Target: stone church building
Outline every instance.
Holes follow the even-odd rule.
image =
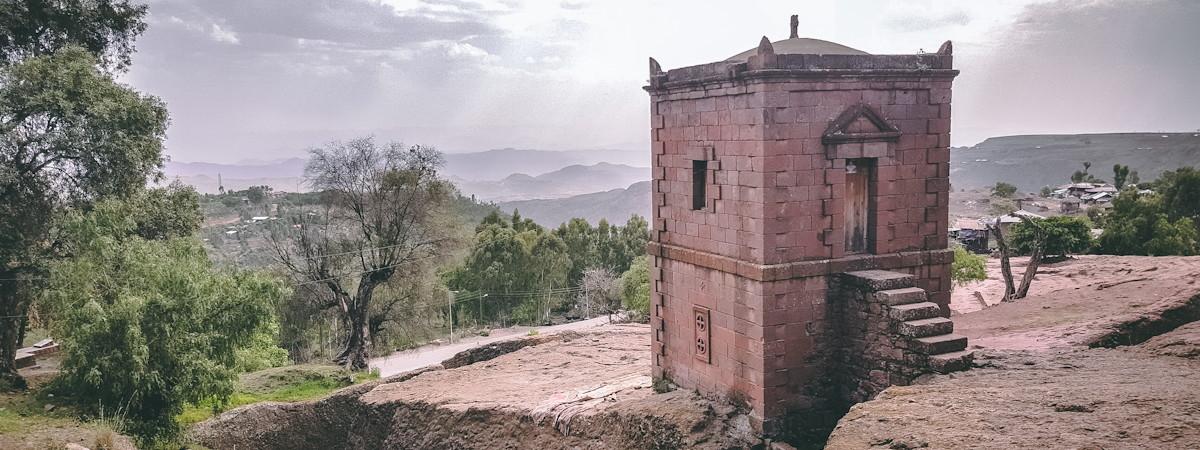
[[[653,375],[682,387],[746,403],[761,430],[769,434],[870,398],[888,385],[907,384],[922,373],[962,369],[972,361],[965,337],[954,335],[949,313],[951,250],[947,250],[951,99],[954,71],[950,41],[933,54],[874,55],[835,43],[798,37],[794,15],[790,39],[773,42],[764,37],[757,47],[719,62],[664,71],[650,59],[651,128],[653,177],[652,276]]]

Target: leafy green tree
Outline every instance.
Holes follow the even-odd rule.
[[[1196,227],[1192,220],[1188,218],[1182,218],[1172,221],[1160,215],[1154,223],[1153,236],[1145,245],[1145,250],[1148,255],[1155,256],[1179,255],[1186,256],[1196,255],[1200,249],[1198,245],[1200,241]]]
[[[253,205],[261,205],[273,189],[269,186],[263,185],[261,186],[253,186],[247,189],[246,193],[246,197]]]
[[[280,327],[276,318],[272,315],[262,326],[251,335],[246,344],[235,351],[235,371],[243,373],[259,371],[264,369],[283,366],[289,364],[289,352],[277,344],[280,334]]]
[[[498,213],[488,215],[477,229],[474,245],[463,266],[455,270],[451,276],[450,285],[453,289],[471,292],[478,296],[488,294],[487,301],[480,300],[477,305],[464,307],[465,315],[473,317],[481,324],[489,318],[510,317],[525,303],[533,304],[520,310],[525,319],[533,320],[544,314],[546,292],[568,287],[568,270],[572,266],[566,242],[515,212],[511,221]]]
[[[1096,183],[1104,181],[1099,179],[1088,173],[1092,164],[1086,161],[1082,163],[1084,168],[1082,171],[1075,171],[1070,178],[1073,183],[1081,183],[1085,182],[1090,183]]]
[[[1113,168],[1114,176],[1114,184],[1117,189],[1123,188],[1128,180],[1131,172],[1128,165],[1115,164]]]
[[[43,274],[45,262],[56,254],[52,232],[55,215],[67,207],[83,207],[105,197],[122,197],[140,191],[161,166],[162,143],[168,121],[167,111],[160,100],[137,93],[98,69],[96,59],[86,51],[72,47],[47,56],[37,56],[0,69],[0,384],[7,380],[20,385],[13,361],[20,328],[35,289],[22,279],[35,278]]]
[[[622,305],[631,315],[631,319],[644,322],[648,320],[650,312],[650,289],[649,256],[643,256],[635,259],[628,270],[620,277],[620,284]]]
[[[150,189],[131,199],[136,202],[131,215],[137,226],[134,233],[145,239],[163,239],[190,236],[199,231],[204,216],[200,213],[199,195],[193,187],[184,185],[178,182],[174,182],[167,187]]]
[[[1151,193],[1142,194],[1135,188],[1129,186],[1114,199],[1111,210],[1105,217],[1106,226],[1099,240],[1099,249],[1102,253],[1124,255],[1192,255],[1200,253],[1200,241],[1197,237],[1196,219],[1186,215],[1190,208],[1190,202],[1186,197],[1191,175],[1187,175],[1188,170],[1168,172],[1153,185],[1165,194]],[[1172,206],[1168,208],[1166,191],[1171,193]],[[1179,176],[1180,171],[1185,175]]]
[[[127,0],[7,0],[0,3],[0,65],[15,64],[32,57],[49,55],[72,46],[80,47],[93,55],[110,69],[122,70],[130,65],[135,39],[147,29],[144,20],[147,10],[146,5],[135,5]]]
[[[614,274],[626,271],[632,262],[644,254],[649,235],[646,220],[634,215],[622,226],[614,226],[603,220],[593,228],[585,219],[572,219],[552,231],[544,229],[515,211],[510,217],[494,212],[484,217],[476,229],[475,242],[463,265],[451,271],[447,282],[451,289],[473,293],[476,297],[488,296],[474,307],[464,308],[464,314],[482,323],[488,319],[511,317],[521,321],[544,319],[549,310],[559,304],[563,298],[554,293],[563,290],[580,290],[587,271],[608,271]]]
[[[974,281],[982,281],[987,279],[986,266],[986,259],[982,256],[971,253],[961,246],[954,246],[954,260],[951,266],[951,279],[955,285],[961,286]]]
[[[1044,186],[1040,191],[1040,196],[1044,198],[1048,198],[1049,197],[1053,194],[1054,190],[1052,187],[1048,186]]]
[[[1008,198],[1014,195],[1017,191],[1017,187],[1011,184],[1004,182],[998,182],[991,188],[991,195],[995,197]]]
[[[231,394],[239,363],[239,351],[255,346],[255,337],[273,331],[273,304],[286,293],[282,284],[259,274],[215,269],[197,239],[174,237],[163,240],[147,240],[139,236],[129,203],[107,200],[88,213],[71,212],[62,226],[67,250],[73,257],[53,263],[45,300],[54,314],[52,327],[65,352],[58,386],[88,411],[121,410],[130,421],[131,431],[148,441],[177,432],[174,420],[186,404],[215,398],[222,402]]]
[[[1087,251],[1092,245],[1090,221],[1086,218],[1074,216],[1057,216],[1044,219],[1032,219],[1015,224],[1012,228],[1010,243],[1015,250],[1022,254],[1032,254],[1038,251],[1045,255],[1060,256]]]
[[[1183,167],[1176,170],[1164,172],[1155,186],[1161,191],[1163,211],[1171,219],[1188,218],[1195,222],[1200,220],[1200,171],[1192,167]]]
[[[594,235],[594,230],[585,219],[574,218],[555,229],[555,234],[563,240],[566,245],[571,256],[571,263],[568,278],[572,284],[577,284],[582,278],[584,270],[598,265],[599,261],[597,248],[598,242]]]

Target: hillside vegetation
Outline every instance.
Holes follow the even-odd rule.
[[[552,226],[568,221],[572,218],[579,217],[595,223],[604,218],[611,223],[622,223],[634,214],[644,217],[651,217],[650,197],[650,181],[641,181],[633,184],[626,188],[573,196],[565,198],[501,202],[496,205],[504,211],[518,210],[523,215],[544,226]]]
[[[452,179],[462,192],[486,201],[511,201],[559,198],[623,188],[637,182],[648,180],[651,172],[646,167],[634,167],[621,164],[598,163],[591,165],[572,165],[550,172],[535,176],[528,175],[524,173],[515,173],[497,181],[474,181],[458,179]]]
[[[1196,164],[1200,159],[1200,133],[1111,133],[1106,134],[1054,135],[1027,135],[990,138],[972,147],[953,148],[951,154],[951,180],[954,190],[986,188],[1000,180],[1015,185],[1023,192],[1036,192],[1044,186],[1052,186],[1068,183],[1070,174],[1079,169],[1084,161],[1092,162],[1092,171],[1097,177],[1111,181],[1112,173],[1110,168],[1117,164],[1127,165],[1138,172],[1142,180],[1156,179],[1163,171]]]

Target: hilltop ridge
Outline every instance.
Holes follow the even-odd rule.
[[[1023,191],[1036,192],[1043,186],[1067,183],[1072,172],[1083,169],[1082,163],[1086,161],[1092,164],[1090,174],[1102,179],[1111,179],[1113,164],[1123,164],[1138,172],[1142,181],[1153,180],[1165,170],[1200,164],[1200,132],[1151,133],[1150,132],[1058,135],[1020,135],[989,138],[974,146],[953,148],[951,152],[951,181],[954,190],[986,188],[1001,180],[1015,185]]]

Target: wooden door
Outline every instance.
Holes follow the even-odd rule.
[[[868,161],[862,160],[848,160],[845,181],[845,252],[848,254],[869,252],[870,230],[871,225],[869,219],[870,165]]]

